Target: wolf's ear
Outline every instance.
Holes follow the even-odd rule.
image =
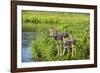
[[[49,29],[49,36],[53,36],[53,32],[52,29]]]
[[[69,33],[67,32],[63,32],[63,37],[65,38],[69,37]]]

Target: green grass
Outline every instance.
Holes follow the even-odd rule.
[[[32,59],[38,61],[54,61],[61,60],[59,61],[64,60],[74,60],[89,59],[90,55],[89,51],[90,45],[90,32],[89,34],[90,28],[89,30],[90,22],[90,15],[86,13],[84,14],[85,13],[80,14],[82,13],[69,13],[65,12],[67,13],[61,12],[49,12],[33,11],[22,11],[22,31],[25,32],[29,31],[32,32],[42,32],[37,36],[36,40],[33,40],[32,45]],[[62,56],[57,56],[57,51],[56,44],[54,40],[52,38],[48,37],[48,29],[53,27],[56,28],[60,31],[63,32],[69,32],[72,37],[77,40],[77,42],[75,46],[76,51],[78,51],[75,53],[77,54],[72,57],[66,52],[66,54]]]

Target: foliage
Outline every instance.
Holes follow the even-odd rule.
[[[57,50],[56,52],[57,48],[56,50],[56,45],[57,45],[53,38],[48,37],[48,34],[45,32],[41,32],[43,33],[39,33],[36,38],[36,40],[32,42],[32,49],[33,59],[40,61],[44,60],[49,61],[47,60],[52,60],[52,59],[56,54]]]

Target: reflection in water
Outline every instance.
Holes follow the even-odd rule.
[[[36,35],[36,32],[22,32],[22,62],[31,62],[31,47],[32,39],[34,39]]]

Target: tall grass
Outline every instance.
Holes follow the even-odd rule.
[[[89,27],[90,21],[89,23],[90,19],[90,15],[87,13],[75,13],[59,12],[48,12],[32,11],[22,11],[22,31],[25,32],[29,31],[32,32],[37,32],[39,33],[35,40],[33,40],[32,45],[32,59],[38,61],[46,61],[67,60],[74,60],[89,59],[90,55],[89,48],[90,50],[90,35],[89,31],[90,31]],[[62,56],[57,56],[57,47],[56,47],[57,45],[53,39],[49,37],[48,36],[48,29],[53,27],[57,29],[62,32],[69,32],[72,37],[77,40],[77,42],[75,46],[76,52],[76,56],[75,54],[72,58],[66,51],[66,54]]]

